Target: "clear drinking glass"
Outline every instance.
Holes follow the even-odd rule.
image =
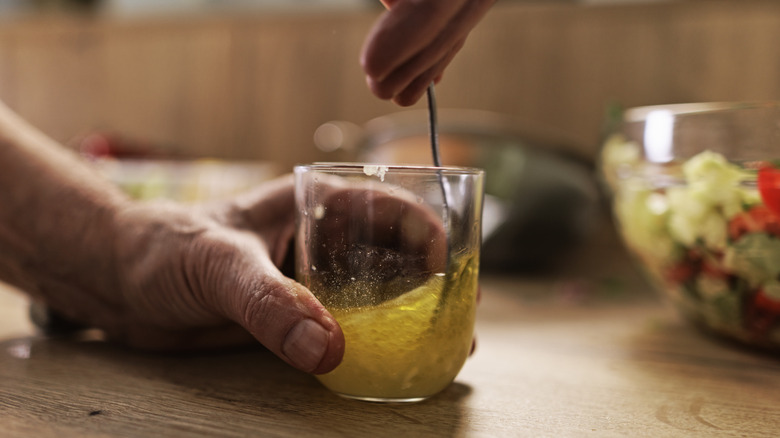
[[[469,168],[322,163],[295,167],[297,218],[296,243],[296,279],[311,290],[342,326],[346,343],[344,360],[334,371],[316,377],[328,388],[341,396],[369,401],[402,402],[420,401],[441,391],[453,381],[467,358],[472,341],[476,303],[484,177],[483,170]]]

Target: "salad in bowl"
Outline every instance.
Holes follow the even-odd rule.
[[[752,345],[775,349],[780,347],[780,103],[763,102],[759,103],[712,103],[668,105],[636,108],[625,111],[619,128],[608,137],[601,151],[600,161],[601,175],[611,193],[614,216],[624,242],[661,292],[689,320],[714,332]]]

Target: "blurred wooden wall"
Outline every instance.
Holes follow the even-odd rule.
[[[300,162],[328,158],[313,147],[312,135],[317,126],[329,120],[347,120],[360,124],[374,117],[403,109],[374,98],[367,90],[357,59],[364,37],[380,10],[335,13],[258,13],[167,18],[51,17],[0,21],[0,98],[56,139],[64,142],[84,131],[103,128],[186,151],[199,156],[272,160],[287,166]],[[602,6],[555,2],[499,2],[480,25],[438,86],[439,107],[485,109],[514,115],[526,125],[567,138],[581,153],[595,153],[606,108],[613,101],[627,106],[691,101],[780,99],[780,1],[733,1],[688,1]]]

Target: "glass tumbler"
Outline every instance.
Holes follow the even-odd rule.
[[[317,377],[328,389],[343,397],[380,402],[411,402],[423,400],[443,390],[455,379],[469,354],[474,328],[478,280],[484,174],[480,169],[454,167],[388,166],[347,163],[317,163],[295,167],[295,185],[297,210],[296,233],[296,276],[298,281],[309,288],[340,324],[346,341],[344,360],[335,370]]]

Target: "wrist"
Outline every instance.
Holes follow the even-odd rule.
[[[0,279],[21,287],[32,294],[46,299],[54,283],[76,288],[95,287],[95,282],[104,283],[114,269],[111,248],[117,213],[130,202],[124,194],[95,172],[74,153],[62,147],[29,125],[0,103]]]

